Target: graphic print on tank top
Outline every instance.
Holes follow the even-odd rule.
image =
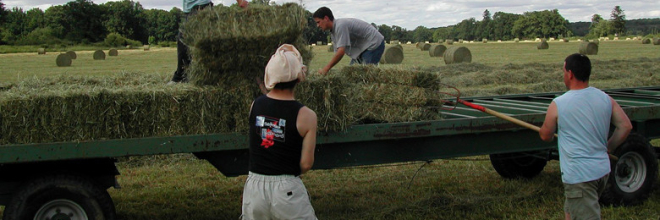
[[[260,135],[262,139],[261,147],[268,148],[274,145],[275,141],[281,142],[285,142],[285,132],[286,120],[267,116],[260,115],[256,117],[256,126],[260,132]]]

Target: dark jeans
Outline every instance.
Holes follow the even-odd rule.
[[[362,64],[371,64],[378,65],[381,58],[384,52],[385,47],[384,40],[380,45],[380,46],[373,50],[366,50],[362,53],[360,55],[357,59],[352,59],[350,63],[350,65],[355,64],[353,63]]]
[[[185,68],[189,65],[191,61],[191,57],[189,53],[189,48],[182,41],[183,35],[180,28],[177,37],[177,67],[172,77],[171,81],[178,82],[187,82],[188,80],[185,72]],[[214,6],[210,3],[205,5],[196,6],[188,13],[183,16],[184,22],[189,18],[187,17],[192,16],[198,12],[198,11],[203,9],[209,6]]]

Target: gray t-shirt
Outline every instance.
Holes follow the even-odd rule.
[[[208,4],[212,2],[211,0],[183,0],[183,7],[182,11],[185,13],[190,13],[194,6],[203,5]]]
[[[339,19],[335,19],[333,23],[333,27],[331,31],[331,36],[335,52],[340,47],[345,47],[345,54],[356,60],[363,51],[376,49],[382,43],[384,39],[383,35],[379,33],[377,29],[367,22],[353,18],[343,18]]]

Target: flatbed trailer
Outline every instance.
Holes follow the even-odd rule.
[[[201,159],[205,159],[227,177],[248,174],[248,134],[236,133],[213,134],[74,142],[8,145],[0,146],[0,204],[5,206],[4,219],[115,219],[114,203],[107,192],[108,187],[119,187],[115,177],[120,174],[115,165],[116,159],[122,157],[182,153],[192,153]],[[490,155],[491,162],[496,171],[505,178],[532,178],[541,172],[549,160],[559,159],[556,142],[544,142],[540,140],[538,133],[465,106],[455,106],[455,110],[442,110],[443,120],[355,125],[339,132],[318,132],[314,169],[330,169],[344,167],[484,155]],[[633,123],[633,133],[613,154],[619,158],[613,161],[609,184],[601,202],[618,205],[634,205],[647,199],[658,175],[658,163],[660,148],[651,146],[648,140],[660,137],[660,86],[604,90],[620,104]],[[467,98],[463,99],[538,126],[543,123],[545,112],[552,99],[563,93],[557,92]]]

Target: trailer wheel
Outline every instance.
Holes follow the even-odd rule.
[[[89,180],[83,177],[66,175],[56,175],[38,178],[28,183],[16,192],[11,201],[4,211],[3,220],[42,219],[93,220],[115,220],[115,210],[114,205],[107,191],[98,187]]]
[[[534,177],[540,173],[543,170],[547,163],[547,151],[536,151],[532,152],[509,153],[499,154],[491,154],[490,157],[491,164],[500,176],[511,179],[516,178],[525,178],[529,179]]]
[[[643,202],[649,197],[658,174],[658,163],[655,152],[645,137],[639,134],[631,133],[623,144],[616,149],[614,153],[619,159],[611,164],[611,171],[606,189],[603,193],[600,200],[602,204],[619,206],[620,205],[635,205]]]

